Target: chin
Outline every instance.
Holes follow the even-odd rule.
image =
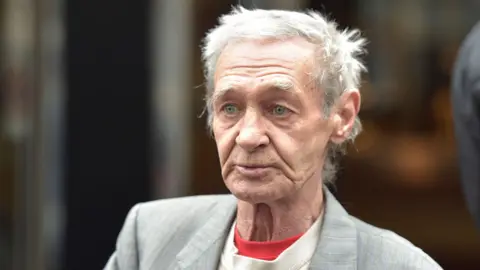
[[[254,181],[246,179],[236,178],[232,179],[227,179],[225,184],[230,191],[237,199],[251,203],[265,203],[278,200],[288,195],[285,189],[285,185],[280,181],[276,180],[270,181]]]

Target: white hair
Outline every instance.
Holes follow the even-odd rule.
[[[233,42],[244,40],[263,40],[268,39],[281,40],[296,37],[300,37],[317,46],[316,50],[317,60],[312,75],[317,84],[317,88],[321,89],[324,93],[324,100],[323,109],[327,118],[331,108],[344,91],[355,89],[359,89],[361,73],[367,70],[359,58],[364,51],[365,39],[360,36],[360,31],[356,29],[350,30],[340,30],[334,21],[330,21],[320,13],[313,11],[309,11],[305,13],[293,11],[253,9],[249,10],[242,7],[234,7],[230,13],[219,17],[219,25],[209,31],[205,37],[202,49],[202,56],[207,89],[205,99],[208,116],[207,124],[211,131],[213,117],[211,99],[214,88],[214,75],[218,59],[224,48]],[[336,154],[344,152],[346,142],[353,142],[355,138],[361,131],[362,127],[359,118],[357,117],[345,143],[340,145],[329,143],[322,177],[325,182],[332,182],[335,176],[336,168],[335,158]]]

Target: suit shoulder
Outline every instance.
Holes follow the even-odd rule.
[[[195,196],[156,200],[137,204],[131,209],[121,233],[117,247],[117,251],[121,249],[122,260],[126,261],[124,265],[134,260],[142,264],[149,264],[161,257],[163,263],[168,264],[172,263],[176,255],[188,242],[198,229],[202,228],[211,217],[219,211],[228,211],[234,209],[236,201],[232,195],[204,195],[202,196]]]
[[[175,231],[183,230],[185,232],[191,232],[202,225],[216,210],[218,206],[235,205],[235,198],[231,195],[201,195],[166,199],[162,199],[138,204],[137,209],[137,217],[136,221],[139,237],[149,237],[154,234],[169,234]]]
[[[181,218],[198,216],[200,217],[206,214],[215,206],[222,203],[232,202],[234,200],[232,195],[198,195],[196,196],[192,196],[164,199],[163,199],[141,203],[138,206],[138,221],[141,222],[145,220],[151,222],[158,219],[174,219]]]
[[[433,270],[442,269],[434,260],[421,249],[416,246],[406,239],[391,231],[373,226],[355,217],[350,217],[356,227],[357,231],[358,247],[360,260],[368,265],[388,266],[388,269],[429,269]]]
[[[143,215],[156,214],[165,214],[166,211],[170,214],[180,213],[184,214],[187,212],[201,213],[198,212],[206,211],[213,206],[223,202],[232,201],[233,199],[232,195],[199,195],[195,196],[191,196],[181,197],[175,198],[163,199],[141,203],[139,205],[140,211]]]

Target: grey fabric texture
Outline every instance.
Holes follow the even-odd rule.
[[[161,200],[138,204],[130,210],[118,239],[115,251],[108,261],[104,269],[109,270],[154,270],[161,269],[216,270],[218,266],[225,242],[236,213],[236,198],[231,195],[205,195]],[[325,187],[325,213],[319,241],[310,265],[309,269],[326,270],[401,270],[414,269],[431,270],[442,269],[436,262],[420,249],[405,239],[390,231],[377,228],[349,215],[330,192]]]

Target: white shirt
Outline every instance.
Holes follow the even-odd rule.
[[[320,228],[322,221],[323,215],[320,215],[305,234],[303,235],[289,247],[285,250],[273,261],[267,261],[238,255],[238,250],[234,243],[234,235],[236,222],[233,223],[226,241],[218,270],[272,270],[307,270],[316,247],[319,240],[320,232]]]

